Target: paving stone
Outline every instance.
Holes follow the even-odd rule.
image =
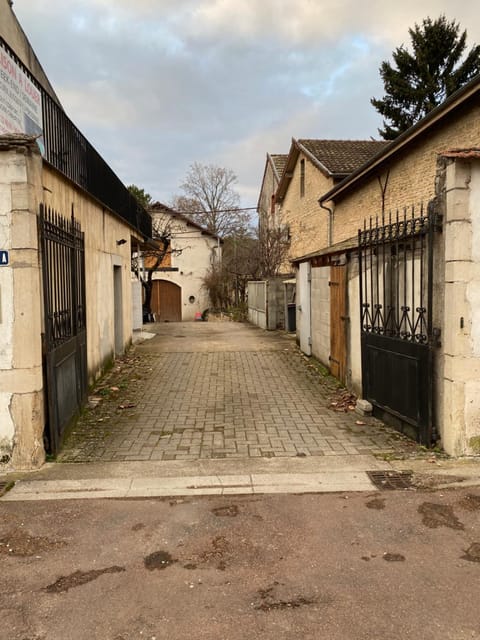
[[[164,350],[155,346],[155,340],[132,350],[125,360],[125,367],[120,363],[118,376],[124,382],[128,378],[126,396],[120,402],[130,401],[135,407],[131,414],[119,409],[119,397],[104,397],[98,405],[85,411],[66,443],[59,460],[67,462],[134,460],[193,460],[205,458],[292,457],[301,453],[311,456],[358,454],[401,450],[407,446],[404,438],[370,418],[365,418],[366,426],[358,426],[355,412],[337,413],[330,406],[332,391],[323,377],[315,377],[291,339],[249,328],[249,343],[241,351],[236,335],[246,331],[245,326],[228,323],[229,337],[222,337],[225,347],[212,344],[211,351],[203,351],[203,343],[195,338],[196,326],[182,325],[182,332],[188,333],[188,351],[174,351],[166,340]],[[171,330],[172,339],[178,329],[173,322],[169,327],[160,327],[164,336]],[[227,339],[236,340],[237,348],[231,351]],[[108,385],[115,386],[115,374],[111,373]]]

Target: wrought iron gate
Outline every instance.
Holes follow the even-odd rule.
[[[359,231],[359,262],[363,396],[377,408],[397,418],[401,431],[411,432],[420,443],[430,447],[434,436],[432,422],[432,349],[435,339],[432,323],[434,232],[440,228],[440,220],[431,203],[426,213],[422,205],[417,213],[414,208],[400,216],[378,219]]]
[[[47,425],[45,433],[46,448],[49,453],[56,454],[60,448],[65,429],[86,400],[88,383],[87,372],[86,337],[85,291],[84,235],[72,212],[72,217],[68,219],[42,204],[40,205],[39,230],[42,258],[44,309],[43,355],[47,394]]]

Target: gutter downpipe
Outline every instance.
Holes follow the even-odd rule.
[[[329,215],[328,220],[328,231],[327,238],[328,246],[332,246],[333,238],[333,218],[334,210],[331,208],[324,205],[323,204],[323,200],[319,198],[318,202],[320,207],[325,210],[328,211]]]

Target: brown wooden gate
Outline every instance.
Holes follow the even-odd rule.
[[[151,308],[155,316],[157,322],[169,321],[170,322],[181,322],[182,318],[181,309],[181,287],[171,282],[163,280],[154,280],[153,283],[151,303]]]
[[[347,270],[345,266],[331,266],[330,271],[330,279],[329,283],[330,291],[330,368],[331,374],[343,383],[346,381],[346,328],[345,324],[347,320],[346,272]]]

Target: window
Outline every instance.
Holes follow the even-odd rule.
[[[305,161],[303,158],[300,162],[300,197],[304,197],[305,193]]]

